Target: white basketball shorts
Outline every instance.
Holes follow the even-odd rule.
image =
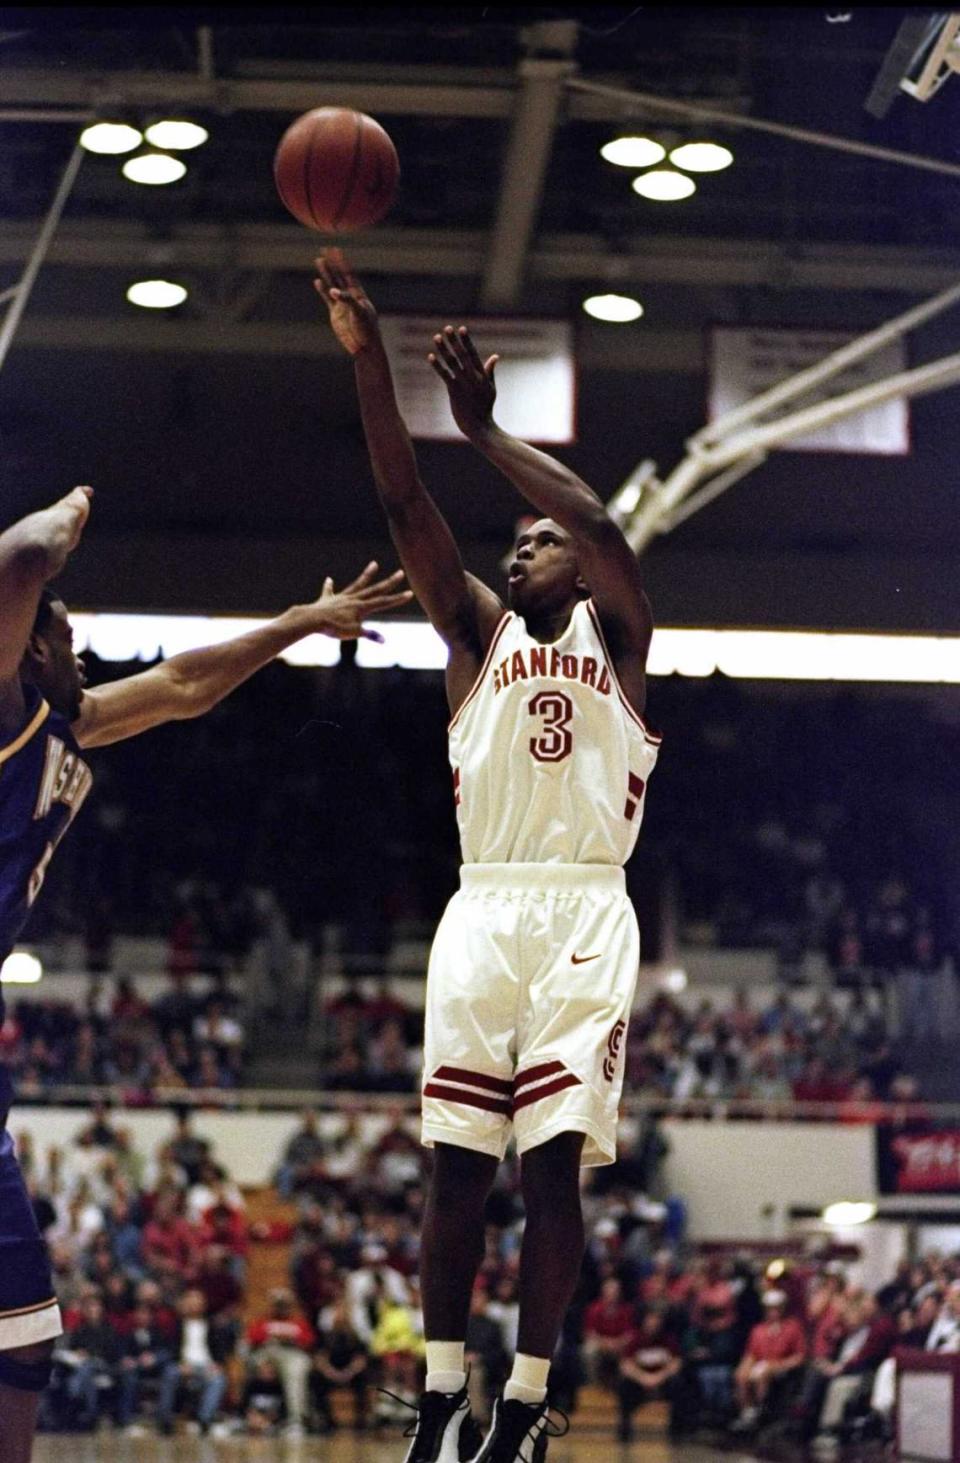
[[[461,889],[451,898],[438,927],[428,966],[421,1138],[425,1144],[450,1143],[502,1158],[513,1128],[520,1154],[568,1130],[584,1133],[583,1166],[608,1164],[615,1159],[618,1108],[623,1082],[622,1049],[638,976],[639,931],[621,867],[586,865],[468,864],[461,869]]]

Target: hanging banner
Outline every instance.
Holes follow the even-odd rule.
[[[714,328],[711,338],[708,414],[711,423],[778,384],[823,361],[828,355],[858,337],[852,334],[831,331],[766,328]],[[785,443],[782,450],[846,452],[883,455],[907,455],[910,449],[908,400],[898,397]],[[830,398],[835,398],[908,369],[904,341],[900,338],[820,386],[776,410],[764,423]]]
[[[932,1193],[960,1193],[960,1130],[942,1130],[923,1133],[896,1133],[882,1125],[877,1131],[878,1185],[881,1192],[907,1194]]]
[[[458,317],[449,323],[466,325],[483,360],[496,352],[501,358],[496,369],[497,396],[496,419],[504,430],[529,442],[567,445],[575,440],[575,405],[576,387],[572,331],[569,321]],[[447,322],[431,317],[381,316],[381,331],[392,365],[398,403],[412,438],[434,440],[464,440],[452,417],[445,387],[425,358],[433,348],[433,336]]]

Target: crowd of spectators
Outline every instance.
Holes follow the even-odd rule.
[[[110,1111],[97,1104],[72,1143],[39,1152],[26,1129],[16,1141],[38,1221],[48,1241],[65,1324],[40,1422],[47,1430],[92,1430],[109,1422],[135,1433],[191,1428],[219,1435],[391,1427],[407,1422],[423,1379],[424,1347],[419,1302],[419,1249],[428,1153],[420,1146],[408,1113],[388,1111],[371,1130],[359,1108],[345,1110],[333,1135],[308,1111],[277,1159],[278,1206],[270,1219],[251,1220],[243,1196],[184,1111],[152,1157],[139,1152]],[[827,1452],[847,1437],[890,1436],[897,1347],[960,1351],[960,1257],[929,1253],[917,1263],[904,1262],[875,1295],[856,1282],[850,1261],[811,1246],[771,1265],[749,1254],[701,1253],[688,1241],[682,1202],[651,1199],[663,1146],[650,1124],[609,1168],[587,1172],[583,1192],[587,1245],[581,1277],[553,1362],[549,1390],[553,1405],[575,1413],[585,1385],[606,1390],[620,1437],[627,1440],[650,1402],[664,1404],[648,1416],[677,1436],[703,1429],[732,1436],[786,1433]],[[516,1348],[522,1211],[517,1161],[509,1158],[500,1168],[487,1208],[485,1249],[471,1303],[467,1340],[472,1404],[486,1420]],[[263,1239],[286,1246],[288,1277],[261,1305],[247,1301],[252,1250]]]
[[[85,937],[92,961],[108,961],[112,931],[167,936],[208,966],[240,958],[261,927],[258,896],[270,892],[295,936],[318,941],[323,925],[341,925],[345,951],[375,959],[399,921],[430,933],[457,881],[458,849],[445,743],[447,714],[440,672],[357,669],[348,645],[340,666],[312,670],[273,663],[202,719],[170,726],[94,754],[95,794],[55,862],[34,916],[36,936],[67,928]],[[844,982],[940,970],[952,955],[957,924],[949,873],[960,852],[949,811],[960,729],[939,690],[737,682],[714,676],[705,680],[676,677],[651,680],[649,715],[666,735],[628,883],[641,915],[647,953],[656,957],[663,903],[675,901],[683,941],[719,946],[776,948],[786,977],[798,974],[806,950],[823,952]],[[139,669],[87,657],[93,683]],[[154,797],[157,766],[172,767],[161,799]]]
[[[845,1121],[876,1121],[884,1103],[912,1104],[919,1114],[918,1079],[903,1068],[902,1045],[892,1033],[887,1004],[877,992],[856,988],[849,992],[802,999],[788,989],[760,1001],[742,989],[731,998],[684,1003],[662,991],[635,1010],[625,1042],[625,1093],[669,1103],[761,1101],[773,1112],[793,1103],[829,1103]],[[21,1102],[48,1100],[62,1087],[112,1086],[127,1106],[149,1106],[174,1091],[204,1089],[210,1100],[229,1106],[231,1092],[244,1085],[245,1030],[228,987],[219,981],[207,995],[192,995],[186,972],[177,972],[152,1004],[142,999],[133,980],[121,977],[110,991],[100,986],[81,1011],[54,999],[20,998],[9,1001],[6,1021],[0,1028],[0,1058],[12,1070]],[[322,1005],[315,1084],[325,1091],[412,1095],[419,1089],[424,1011],[399,997],[396,987],[384,978],[374,982],[349,981]]]
[[[218,1089],[228,1092],[243,1083],[245,1032],[237,1013],[237,1003],[224,983],[216,983],[212,991],[200,997],[191,992],[186,972],[174,972],[164,993],[150,1004],[138,994],[135,982],[121,976],[106,1001],[93,985],[84,1008],[78,1009],[67,1001],[52,999],[8,998],[6,1019],[0,1026],[0,1059],[13,1075],[21,1103],[51,1096],[58,1087],[116,1086],[128,1106],[149,1105],[155,1089]]]
[[[919,1094],[918,1081],[903,1072],[882,1001],[875,994],[856,989],[842,1002],[826,993],[804,1006],[788,990],[780,993],[764,1007],[753,1003],[744,988],[722,1007],[706,997],[689,1010],[666,994],[659,994],[634,1014],[627,1034],[625,1089],[635,1095],[681,1103],[694,1099],[754,1099],[772,1104],[819,1103],[841,1104],[841,1116],[850,1121],[876,1121],[879,1102],[915,1102]]]

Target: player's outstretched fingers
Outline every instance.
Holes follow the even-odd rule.
[[[362,589],[361,593],[367,598],[396,592],[405,577],[405,573],[401,568],[375,584],[370,585]]]
[[[499,355],[492,355],[485,364],[481,358],[466,326],[460,326],[458,333],[458,337],[472,366],[480,376],[489,376],[499,360]]]
[[[454,378],[462,371],[461,362],[451,344],[452,327],[447,327],[444,333],[433,338],[437,348],[437,353]],[[447,332],[451,332],[449,336]]]
[[[370,561],[361,573],[345,588],[344,593],[355,593],[364,589],[370,585],[379,568],[378,561]]]
[[[438,353],[430,352],[427,356],[427,361],[446,385],[451,384],[454,378],[452,372],[445,366]],[[439,342],[440,337],[436,336],[434,338],[435,343]]]
[[[366,627],[362,627],[359,632],[359,638],[366,638],[377,643],[384,643],[384,637],[379,633]]]

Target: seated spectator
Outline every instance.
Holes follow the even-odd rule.
[[[787,1298],[783,1291],[771,1290],[764,1294],[765,1319],[757,1324],[750,1333],[745,1353],[735,1373],[735,1386],[740,1415],[733,1425],[736,1430],[749,1431],[757,1426],[770,1399],[772,1389],[780,1380],[799,1373],[806,1359],[806,1343],[802,1327],[798,1319],[786,1316]]]
[[[244,1288],[236,1273],[231,1255],[225,1246],[205,1240],[193,1284],[204,1294],[207,1313],[212,1319],[236,1314],[243,1300]]]
[[[241,1404],[241,1410],[248,1433],[257,1436],[268,1435],[275,1432],[287,1417],[283,1386],[276,1363],[268,1357],[253,1362],[244,1389]]]
[[[671,1432],[677,1431],[678,1418],[676,1410],[677,1384],[683,1365],[676,1339],[667,1328],[665,1311],[651,1306],[644,1313],[639,1328],[634,1331],[619,1360],[618,1402],[619,1408],[618,1440],[626,1442],[632,1439],[632,1416],[637,1407],[654,1398],[665,1397],[671,1404]]]
[[[834,1361],[816,1364],[822,1378],[822,1407],[807,1419],[807,1433],[816,1426],[816,1439],[823,1440],[838,1432],[850,1408],[860,1399],[867,1402],[877,1369],[896,1343],[897,1331],[893,1321],[881,1312],[873,1296],[861,1291],[853,1291],[846,1299],[845,1335]]]
[[[179,1317],[171,1347],[173,1358],[163,1369],[156,1423],[161,1434],[168,1435],[173,1432],[173,1419],[178,1396],[185,1381],[200,1383],[200,1396],[197,1417],[201,1430],[207,1432],[215,1419],[226,1390],[227,1379],[224,1367],[231,1350],[227,1333],[210,1322],[205,1313],[205,1302],[202,1292],[192,1289],[184,1292],[179,1305]]]
[[[325,1148],[324,1140],[319,1131],[316,1111],[307,1108],[303,1113],[301,1126],[288,1141],[275,1177],[275,1181],[278,1192],[282,1198],[289,1199],[297,1192],[323,1159]]]
[[[369,1352],[353,1327],[346,1303],[342,1295],[325,1314],[320,1327],[317,1346],[309,1377],[309,1387],[312,1406],[322,1431],[329,1431],[336,1427],[330,1405],[330,1393],[337,1388],[347,1388],[353,1393],[354,1425],[358,1430],[366,1427],[367,1411],[367,1381],[369,1366]]]
[[[931,1326],[923,1348],[929,1351],[960,1352],[960,1279],[955,1279],[948,1285],[942,1306]]]
[[[193,1037],[198,1044],[212,1047],[219,1059],[225,1058],[231,1050],[239,1049],[243,1045],[244,1036],[243,1029],[239,1022],[225,1012],[223,1002],[215,997],[210,997],[207,1002],[205,1014],[194,1019],[193,1026]]]
[[[251,1361],[255,1366],[260,1360],[270,1360],[276,1366],[283,1385],[290,1430],[301,1431],[305,1425],[307,1412],[307,1381],[310,1370],[310,1356],[315,1340],[313,1329],[303,1317],[294,1313],[294,1295],[284,1287],[271,1291],[269,1313],[249,1324],[246,1335]]]
[[[380,1363],[380,1385],[384,1393],[394,1393],[401,1403],[402,1413],[406,1412],[405,1404],[412,1404],[418,1389],[418,1376],[421,1362],[426,1353],[424,1341],[411,1305],[407,1300],[397,1301],[388,1295],[384,1272],[375,1277],[372,1304],[376,1318],[370,1339],[369,1350]],[[396,1421],[399,1414],[386,1397],[377,1406],[374,1422]]]
[[[635,1307],[623,1299],[621,1282],[615,1277],[610,1277],[603,1281],[600,1297],[586,1308],[583,1324],[582,1358],[587,1375],[591,1381],[614,1385],[620,1373],[620,1361],[628,1345],[633,1340],[637,1327]]]
[[[143,1255],[147,1268],[155,1273],[168,1275],[186,1282],[195,1271],[198,1259],[198,1238],[195,1231],[179,1213],[180,1197],[176,1191],[165,1190],[157,1198],[152,1219],[145,1225],[143,1233]]]
[[[144,1301],[138,1301],[134,1306],[130,1324],[122,1338],[117,1413],[118,1426],[133,1429],[143,1382],[158,1381],[173,1358],[169,1335],[159,1324],[156,1307]]]
[[[77,1132],[74,1141],[77,1146],[84,1148],[96,1147],[103,1148],[112,1148],[116,1141],[116,1130],[109,1120],[107,1106],[102,1100],[97,1100],[92,1107],[91,1120]]]
[[[73,1424],[79,1431],[94,1431],[98,1426],[102,1411],[108,1400],[112,1400],[116,1388],[117,1366],[120,1360],[121,1346],[116,1331],[108,1322],[102,1298],[97,1294],[91,1294],[83,1302],[80,1318],[54,1350],[54,1361],[67,1371],[66,1394],[79,1408]]]
[[[201,1167],[210,1154],[210,1143],[194,1132],[191,1125],[191,1113],[184,1108],[178,1111],[176,1117],[176,1131],[170,1142],[170,1153],[174,1162],[185,1171],[189,1185],[196,1184],[199,1180]]]
[[[370,1345],[379,1314],[379,1297],[383,1295],[396,1305],[405,1305],[409,1296],[408,1284],[402,1274],[387,1264],[386,1250],[379,1244],[367,1244],[361,1252],[360,1263],[346,1278],[346,1299],[354,1327],[365,1344]]]

